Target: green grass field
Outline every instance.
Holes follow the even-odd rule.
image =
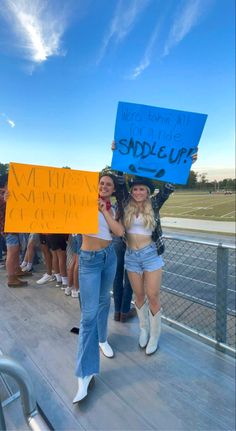
[[[202,194],[196,192],[187,193],[189,192],[174,192],[161,209],[161,217],[173,217],[190,218],[207,220],[228,221],[235,221],[235,194],[230,195],[202,193]]]

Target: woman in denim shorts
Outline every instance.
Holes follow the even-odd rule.
[[[139,320],[140,330],[139,344],[142,348],[146,347],[146,354],[149,355],[153,353],[157,350],[161,331],[161,317],[160,294],[163,260],[161,254],[158,254],[157,247],[157,242],[153,242],[154,237],[153,233],[158,231],[159,233],[155,239],[161,241],[161,235],[160,225],[159,210],[160,208],[173,190],[173,186],[167,185],[155,196],[151,197],[154,191],[154,185],[148,178],[135,177],[130,184],[130,198],[124,210],[124,225],[126,230],[127,242],[127,247],[125,255],[125,267],[127,271],[132,288],[135,294],[135,304]]]
[[[8,284],[9,287],[22,287],[27,286],[28,283],[26,281],[22,281],[19,277],[27,275],[21,271],[20,264],[20,250],[26,246],[26,239],[25,234],[11,233],[5,233],[5,238],[7,250],[6,267],[7,270]],[[6,202],[9,197],[9,193],[7,188],[8,182],[8,174],[3,174],[5,175],[0,176],[0,233],[3,234],[4,230],[5,216],[6,206]],[[32,275],[31,273],[28,275]]]
[[[99,230],[97,234],[90,234],[82,235],[82,244],[79,253],[79,279],[81,310],[81,316],[79,336],[79,344],[76,368],[76,375],[78,378],[78,390],[72,403],[77,403],[87,396],[88,388],[93,376],[99,372],[99,348],[104,355],[110,358],[114,356],[113,351],[107,340],[107,327],[110,302],[110,295],[116,271],[116,256],[112,242],[112,233],[121,237],[124,233],[124,227],[115,219],[115,215],[110,202],[111,195],[115,192],[116,186],[116,178],[110,174],[106,174],[100,177],[99,186]]]

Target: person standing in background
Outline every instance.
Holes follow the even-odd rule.
[[[126,244],[123,237],[114,237],[113,243],[117,258],[117,268],[115,277],[113,285],[113,296],[115,309],[114,318],[115,321],[119,321],[123,323],[137,314],[135,308],[131,307],[131,303],[133,292],[127,273],[127,272],[124,268],[124,259],[126,248]]]
[[[8,287],[24,287],[28,285],[27,281],[23,281],[18,277],[32,276],[32,273],[27,273],[23,272],[20,266],[20,259],[21,243],[25,242],[25,238],[24,234],[12,233],[5,233],[7,251],[6,266],[8,282]],[[7,189],[8,178],[7,174],[0,177],[0,233],[4,233],[5,216],[6,206],[6,202],[9,197],[9,193]]]

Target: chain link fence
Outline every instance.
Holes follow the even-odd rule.
[[[180,236],[165,235],[165,242],[166,248],[164,256],[165,263],[163,275],[161,299],[163,310],[163,319],[168,323],[186,331],[190,331],[195,334],[206,339],[219,347],[224,346],[234,350],[236,346],[235,321],[236,314],[235,307],[235,247],[211,242],[189,240]]]

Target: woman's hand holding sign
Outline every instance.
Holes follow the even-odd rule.
[[[106,202],[104,200],[100,199],[98,201],[98,207],[100,212],[104,213],[105,210],[106,212]]]

